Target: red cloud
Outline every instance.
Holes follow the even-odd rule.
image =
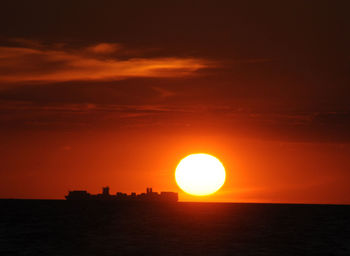
[[[88,47],[87,50],[93,53],[100,54],[109,54],[114,53],[122,48],[121,45],[117,44],[105,43],[99,43],[99,44]]]
[[[171,58],[131,58],[122,60],[115,57],[106,58],[113,53],[121,49],[120,45],[103,43],[79,50],[73,50],[62,48],[49,48],[17,47],[0,47],[0,83],[46,82],[57,82],[85,80],[118,80],[136,77],[173,77],[193,75],[195,71],[212,66],[209,62],[203,59],[170,57]]]

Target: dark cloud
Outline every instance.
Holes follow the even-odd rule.
[[[164,103],[155,103],[137,102],[133,105],[127,104],[75,103],[34,103],[27,101],[0,101],[0,122],[2,131],[39,130],[43,131],[52,130],[64,131],[89,130],[116,130],[130,129],[138,131],[145,131],[150,129],[162,133],[188,133],[197,132],[206,134],[215,133],[226,134],[232,136],[244,136],[274,140],[289,141],[330,142],[350,142],[350,137],[348,132],[350,128],[350,112],[290,112],[282,111],[271,113],[248,110],[222,105],[180,105]]]
[[[349,82],[350,37],[346,30],[350,24],[346,6],[325,1],[310,3],[294,1],[248,1],[239,3],[230,1],[177,1],[172,3],[161,1],[134,2],[108,1],[38,1],[29,2],[3,1],[0,15],[0,28],[2,32],[0,39],[0,92],[2,123],[4,127],[21,126],[38,127],[41,122],[47,127],[70,126],[73,130],[76,124],[105,128],[112,124],[136,126],[162,125],[172,127],[176,125],[183,127],[216,125],[221,131],[254,135],[263,138],[279,137],[288,140],[348,140]]]

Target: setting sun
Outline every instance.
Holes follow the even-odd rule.
[[[175,174],[175,178],[178,185],[184,192],[194,195],[199,196],[203,196],[213,194],[221,188],[225,181],[225,175],[226,177],[225,169],[223,165],[218,159],[213,156],[206,154],[200,153],[202,154],[193,154],[189,155],[181,160],[176,169]]]

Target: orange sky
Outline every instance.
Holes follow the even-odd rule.
[[[93,193],[99,192],[102,186],[109,185],[112,192],[142,192],[149,185],[156,191],[168,190],[180,192],[180,201],[194,201],[320,203],[350,203],[350,157],[349,53],[350,37],[346,29],[350,24],[347,8],[323,1],[317,4],[273,1],[255,1],[244,3],[201,1],[200,5],[186,1],[167,2],[147,1],[136,6],[128,2],[108,1],[40,1],[27,1],[19,7],[8,0],[0,10],[0,182],[0,198],[63,198],[69,189],[85,189]],[[199,152],[208,153],[219,158],[227,168],[227,182],[217,194],[203,198],[192,197],[181,192],[175,182],[174,173],[177,162],[188,154]]]
[[[102,186],[109,185],[113,193],[118,191],[131,192],[142,192],[146,186],[151,186],[158,191],[179,191],[181,200],[227,201],[268,202],[338,203],[348,203],[349,188],[347,171],[350,166],[349,154],[350,148],[347,144],[268,141],[248,138],[239,138],[225,134],[196,134],[185,131],[181,134],[175,133],[148,131],[141,133],[132,131],[96,133],[63,133],[51,132],[47,133],[15,135],[21,142],[12,143],[13,137],[3,138],[4,143],[1,147],[1,152],[4,159],[2,168],[8,172],[2,175],[0,190],[1,197],[30,198],[61,198],[70,189],[86,189],[93,193],[99,192]],[[215,195],[198,198],[181,193],[175,182],[174,177],[175,166],[182,157],[195,152],[207,152],[219,157],[226,167],[227,179],[222,189]]]

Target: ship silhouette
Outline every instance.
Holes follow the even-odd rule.
[[[102,200],[125,201],[149,201],[172,202],[178,202],[178,193],[174,192],[153,192],[151,188],[147,188],[145,193],[137,194],[134,192],[128,195],[127,193],[118,192],[114,195],[109,193],[109,186],[102,188],[102,194],[91,194],[84,190],[79,190],[69,191],[68,195],[64,196],[68,200]]]

